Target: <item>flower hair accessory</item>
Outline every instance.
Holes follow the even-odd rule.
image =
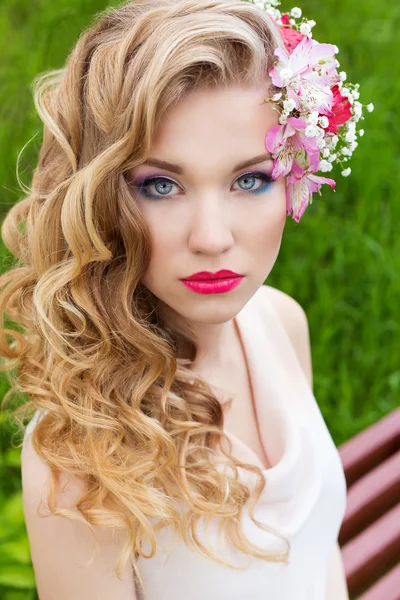
[[[281,91],[264,100],[280,112],[279,124],[271,128],[266,135],[266,147],[274,159],[273,179],[286,175],[286,196],[287,212],[298,223],[306,208],[312,201],[312,193],[317,192],[321,195],[320,189],[323,184],[329,184],[334,190],[336,183],[333,179],[316,175],[316,171],[327,172],[332,170],[334,163],[339,163],[342,168],[342,176],[348,176],[352,170],[345,165],[357,146],[357,132],[360,137],[365,133],[363,129],[356,131],[358,122],[364,119],[362,114],[363,106],[359,101],[359,84],[346,83],[347,76],[344,71],[338,72],[339,63],[336,58],[339,50],[335,45],[316,42],[311,35],[316,21],[304,19],[300,8],[294,8],[288,13],[280,13],[280,0],[243,0],[254,4],[265,11],[279,27],[283,38],[285,49],[279,47],[275,52],[277,59],[269,73],[275,87]],[[372,103],[365,106],[370,113],[375,109]]]

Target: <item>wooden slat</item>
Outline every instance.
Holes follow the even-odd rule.
[[[400,503],[365,530],[342,547],[341,551],[350,595],[356,595],[373,583],[377,578],[381,576],[393,565],[400,554]]]
[[[342,546],[353,537],[359,533],[382,515],[393,507],[400,498],[400,450],[377,467],[362,477],[352,485],[348,492],[346,510],[339,536],[339,544]]]
[[[400,407],[381,419],[340,446],[339,451],[342,461],[345,473],[348,487],[363,475],[375,467],[381,462],[400,449]]]
[[[400,563],[390,571],[371,588],[357,599],[359,600],[400,600]]]

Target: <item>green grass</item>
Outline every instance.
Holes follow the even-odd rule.
[[[397,108],[400,96],[400,39],[397,34],[400,24],[400,6],[391,0],[356,0],[304,0],[299,2],[304,14],[318,21],[313,33],[316,39],[337,44],[340,49],[338,58],[350,81],[360,83],[361,103],[375,103],[375,113],[367,114],[363,126],[366,132],[350,163],[352,175],[346,179],[341,177],[339,169],[331,175],[338,181],[335,194],[325,185],[322,198],[317,197],[298,225],[288,220],[280,256],[268,282],[295,297],[305,307],[310,323],[316,397],[334,440],[338,445],[399,405],[400,385],[400,198],[400,127]],[[93,0],[2,0],[0,12],[0,149],[1,211],[2,215],[22,196],[14,177],[18,152],[36,134],[24,152],[21,165],[22,181],[29,183],[40,143],[40,124],[33,107],[30,84],[36,73],[61,66],[83,27],[89,23],[94,13],[113,3]],[[10,449],[12,426],[6,424],[3,414],[0,437],[1,463],[0,470],[0,597],[6,600],[33,600],[35,592],[20,504],[19,457]],[[9,257],[3,246],[0,250],[4,269]],[[7,385],[2,381],[0,394],[4,393]],[[293,3],[284,3],[283,7],[290,9]]]

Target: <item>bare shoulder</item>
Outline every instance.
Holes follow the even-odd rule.
[[[293,298],[280,290],[266,285],[262,285],[259,291],[260,295],[264,295],[266,300],[271,302],[276,310],[295,350],[301,365],[311,386],[312,386],[312,366],[308,320],[305,312],[302,306]]]
[[[119,580],[113,572],[113,567],[127,538],[127,533],[118,531],[118,538],[111,529],[93,527],[98,543],[95,555],[94,538],[88,526],[82,521],[51,515],[47,509],[47,496],[51,475],[50,468],[37,453],[33,445],[30,434],[25,436],[21,454],[22,499],[25,520],[38,593],[41,600],[71,600],[86,600],[90,599],[103,600],[135,600],[135,592],[132,569],[128,560]],[[63,476],[61,480],[60,492],[58,498],[58,507],[74,510],[84,490],[82,482],[77,478]],[[85,565],[94,556],[93,563]]]

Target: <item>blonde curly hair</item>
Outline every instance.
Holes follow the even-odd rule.
[[[265,560],[286,561],[287,553],[275,554],[250,544],[240,527],[240,513],[245,503],[251,499],[251,517],[260,527],[281,534],[255,520],[252,510],[266,483],[261,469],[232,457],[230,439],[224,434],[222,406],[208,384],[190,369],[197,350],[189,329],[164,323],[157,310],[157,299],[140,283],[150,257],[149,232],[131,193],[126,172],[147,159],[154,130],[167,109],[186,93],[200,86],[227,86],[257,82],[269,89],[268,72],[273,63],[275,47],[283,45],[278,28],[264,11],[243,0],[137,0],[101,12],[79,38],[63,68],[40,74],[33,82],[35,107],[43,123],[43,140],[30,188],[22,186],[26,196],[10,209],[2,225],[2,238],[17,260],[0,278],[0,353],[11,387],[3,401],[3,408],[15,392],[27,393],[29,400],[11,413],[23,429],[23,421],[37,409],[44,413],[31,435],[34,448],[50,467],[52,478],[47,506],[52,514],[77,519],[77,513],[57,507],[57,487],[62,471],[85,481],[85,492],[77,504],[78,517],[89,525],[128,529],[129,539],[114,567],[118,577],[129,557],[138,580],[137,557],[152,557],[156,550],[156,529],[170,526],[192,547],[220,563],[235,568],[203,546],[195,531],[200,518],[208,522],[217,515],[227,539],[243,552]],[[255,474],[257,483],[251,490],[238,478],[238,465]],[[15,330],[4,325],[5,315],[19,327]],[[178,504],[184,499],[189,509],[183,516]],[[144,542],[150,543],[151,554],[144,554]],[[231,468],[219,469],[217,463]]]

